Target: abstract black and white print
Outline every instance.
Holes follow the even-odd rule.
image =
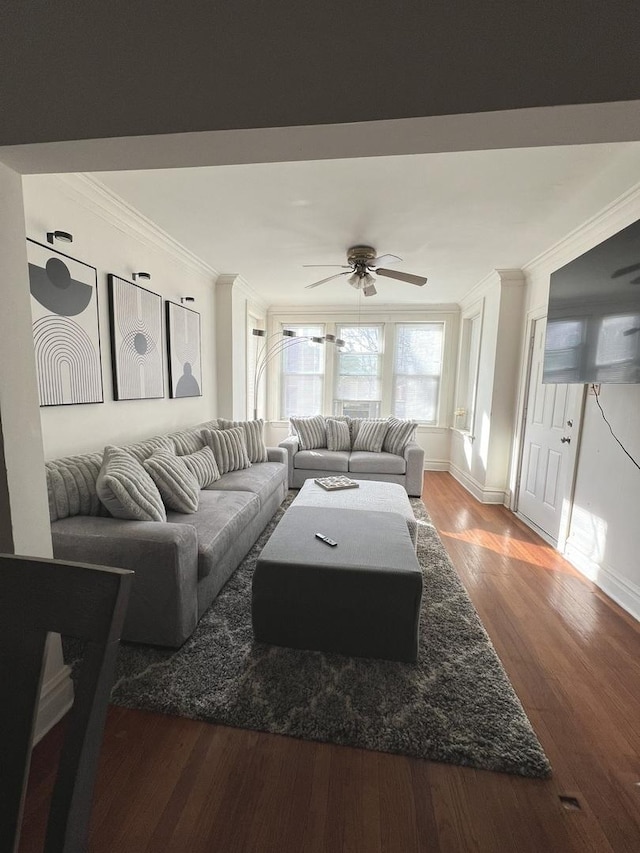
[[[167,332],[169,367],[170,398],[202,396],[202,391],[200,328],[200,315],[196,312],[171,302],[167,302]]]
[[[28,238],[27,247],[34,343],[40,405],[45,406],[103,402],[103,398],[97,293],[97,272],[95,268]]]
[[[109,296],[114,392],[114,400],[133,400],[159,398],[164,397],[162,346],[162,297],[114,275],[109,275]]]

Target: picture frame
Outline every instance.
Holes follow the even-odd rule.
[[[35,357],[37,372],[39,402],[41,407],[98,403],[104,402],[98,304],[97,271],[95,267],[27,237],[27,254]]]
[[[201,335],[200,328],[200,314],[181,305],[166,301],[167,346],[169,373],[169,398],[197,397],[202,395]]]
[[[162,296],[114,274],[108,274],[108,288],[111,350],[114,401],[165,398],[162,337]]]

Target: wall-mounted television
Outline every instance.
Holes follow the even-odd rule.
[[[543,383],[640,383],[640,224],[639,220],[551,274],[544,359]]]

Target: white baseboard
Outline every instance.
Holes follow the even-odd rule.
[[[425,459],[424,464],[424,470],[431,471],[449,471],[449,461],[445,460]]]
[[[640,621],[640,587],[628,580],[619,576],[616,571],[609,566],[598,564],[573,544],[568,541],[564,554],[567,560],[580,572],[595,584],[626,611],[637,620]]]
[[[449,471],[455,479],[481,503],[490,504],[497,504],[504,505],[506,499],[505,490],[497,488],[488,488],[483,486],[475,479],[452,463],[449,463]]]
[[[34,737],[34,744],[41,740],[44,736],[64,715],[72,705],[74,696],[72,682],[70,676],[70,668],[65,665],[58,670],[42,687],[40,697]]]

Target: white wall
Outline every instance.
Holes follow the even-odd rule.
[[[4,305],[0,317],[0,413],[5,466],[0,471],[2,486],[8,497],[8,504],[1,520],[4,547],[18,555],[51,558],[52,549],[37,391],[36,372],[31,325],[31,316],[21,181],[18,175],[0,164],[0,280],[3,286]],[[63,664],[59,636],[50,634],[45,654],[45,665],[35,737],[39,739],[67,711],[73,696],[68,670]],[[3,689],[11,689],[11,685],[3,685]]]
[[[48,407],[40,409],[45,459],[66,455],[100,449],[107,443],[124,443],[191,425],[215,417],[216,411],[215,325],[214,282],[217,274],[180,246],[167,235],[97,183],[82,176],[28,176],[23,178],[26,231],[28,237],[44,243],[47,231],[55,229],[70,231],[75,237],[72,245],[60,245],[61,250],[97,268],[104,404]],[[165,399],[115,402],[113,396],[107,289],[107,274],[112,273],[129,280],[133,271],[149,271],[153,278],[143,286],[174,302],[186,295],[196,297],[192,308],[201,314],[203,394],[199,398],[169,399],[166,348],[164,352]]]
[[[638,520],[640,493],[640,472],[615,442],[601,416],[593,396],[587,396],[577,468],[574,502],[565,554],[576,567],[582,571],[630,612],[640,619],[640,527]],[[640,184],[591,221],[525,268],[527,283],[526,312],[531,315],[546,311],[550,273],[640,218]],[[602,407],[616,434],[631,455],[640,463],[640,385],[602,385],[600,399]],[[523,365],[520,393],[521,403],[525,379]]]
[[[479,500],[489,503],[508,503],[508,477],[513,437],[513,412],[516,405],[524,290],[524,277],[519,270],[496,270],[470,292],[462,303],[463,310],[481,300],[483,306],[475,408],[472,431],[452,430],[451,445],[451,473]]]

